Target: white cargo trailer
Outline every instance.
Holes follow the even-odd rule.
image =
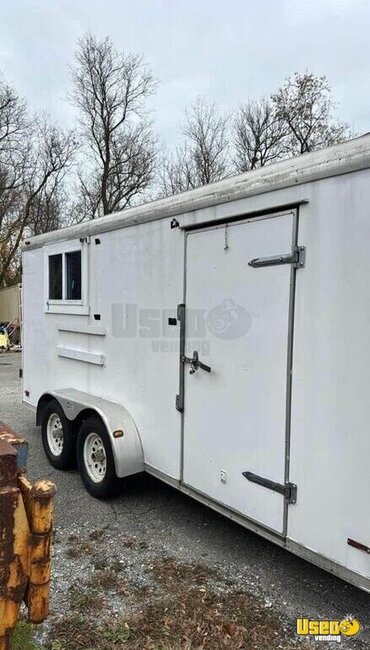
[[[25,242],[23,260],[24,322],[23,401],[36,409],[47,457],[54,466],[65,469],[76,456],[83,483],[95,497],[108,496],[120,478],[145,470],[272,541],[369,592],[370,587],[370,135],[251,172],[204,187],[30,239]]]

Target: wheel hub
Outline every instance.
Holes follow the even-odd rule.
[[[91,480],[96,483],[99,483],[103,481],[107,470],[107,461],[105,449],[102,439],[97,433],[92,432],[88,434],[85,440],[83,453],[85,468]]]
[[[103,449],[98,449],[97,451],[92,453],[92,456],[93,462],[100,463],[102,463],[105,459],[105,455]]]
[[[51,452],[54,456],[60,456],[63,450],[64,440],[64,435],[62,423],[60,417],[57,413],[52,413],[49,417],[47,424],[47,440],[49,448]]]

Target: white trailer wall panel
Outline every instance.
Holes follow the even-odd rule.
[[[299,241],[307,247],[306,267],[297,277],[294,338],[291,461],[291,477],[299,487],[297,506],[289,509],[288,536],[318,553],[358,572],[370,575],[370,556],[347,545],[347,537],[368,544],[370,540],[370,517],[368,507],[370,491],[370,398],[370,221],[369,217],[370,173],[366,171],[325,180],[310,187],[310,203],[300,209]]]
[[[172,477],[179,478],[181,417],[175,408],[175,399],[178,383],[178,328],[168,327],[168,316],[176,317],[177,305],[182,302],[183,284],[184,246],[182,234],[178,229],[170,231],[169,222],[165,220],[101,234],[99,247],[91,243],[92,293],[92,313],[101,313],[101,324],[107,327],[108,334],[101,343],[101,349],[106,355],[106,368],[96,370],[90,377],[89,392],[130,405],[137,427],[145,435],[144,454],[146,463]],[[129,308],[130,322],[126,321]]]
[[[145,462],[172,477],[179,478],[181,417],[175,408],[175,397],[178,384],[178,329],[168,327],[168,316],[176,316],[177,305],[182,301],[183,289],[184,245],[181,231],[169,229],[168,221],[157,221],[101,234],[99,246],[92,237],[89,247],[89,296],[90,315],[47,313],[45,309],[45,288],[43,280],[44,257],[48,252],[47,247],[30,251],[24,258],[25,312],[28,323],[33,322],[33,326],[26,328],[24,342],[27,353],[24,357],[25,390],[31,385],[30,403],[36,405],[40,395],[53,386],[67,387],[72,385],[79,390],[130,406],[131,411],[135,414],[135,422],[145,439]],[[57,356],[57,346],[104,355],[105,361],[103,367]],[[136,334],[127,336],[119,331],[129,327],[125,321],[128,305],[136,308]],[[83,329],[100,326],[106,331],[105,337],[63,330],[79,326]],[[96,314],[100,315],[100,321],[93,319]],[[38,314],[34,320],[32,314]]]

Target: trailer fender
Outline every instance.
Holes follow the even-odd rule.
[[[68,420],[75,422],[77,426],[87,417],[92,414],[97,414],[105,425],[111,441],[116,473],[119,478],[129,476],[144,471],[144,459],[142,446],[139,434],[133,419],[129,413],[123,406],[105,399],[80,391],[70,388],[65,389],[53,390],[43,394],[38,401],[36,417],[36,424],[41,425],[42,411],[46,404],[52,399],[56,399],[61,406]]]

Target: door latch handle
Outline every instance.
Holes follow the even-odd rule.
[[[193,357],[191,358],[185,356],[185,354],[182,358],[183,363],[188,363],[190,364],[190,368],[189,372],[190,374],[194,374],[198,369],[199,368],[207,372],[211,372],[211,367],[203,363],[199,360],[199,356],[198,351],[194,351],[193,353]]]

